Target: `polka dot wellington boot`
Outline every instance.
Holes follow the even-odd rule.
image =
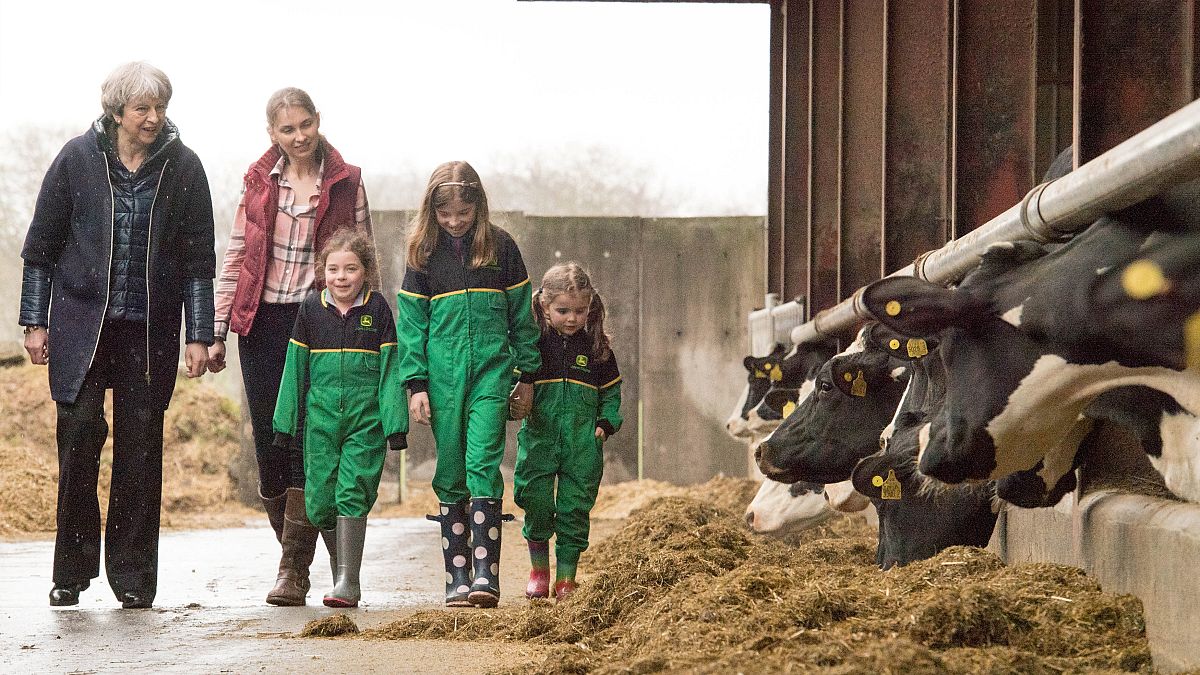
[[[439,503],[439,512],[438,516],[426,515],[427,519],[441,523],[441,539],[446,575],[445,603],[447,607],[468,607],[472,606],[468,598],[472,583],[471,570],[470,532],[468,528],[468,505],[465,501],[457,503]]]
[[[472,555],[474,566],[474,578],[468,598],[471,604],[483,608],[495,607],[499,601],[499,567],[501,546],[502,506],[500,499],[486,498],[473,498],[471,502],[471,514],[470,525],[472,536]]]

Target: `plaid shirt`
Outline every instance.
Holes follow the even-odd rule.
[[[279,184],[279,198],[272,244],[263,287],[262,302],[275,304],[300,303],[314,285],[316,253],[314,247],[316,213],[321,191],[321,177],[324,172],[324,162],[319,168],[316,189],[307,204],[295,204],[295,192],[283,174],[284,160],[282,156],[270,173]],[[227,337],[235,292],[245,256],[245,195],[244,190],[236,212],[229,243],[215,290],[215,337],[223,339]],[[364,185],[360,178],[355,205],[355,220],[358,227],[370,230],[370,214]]]

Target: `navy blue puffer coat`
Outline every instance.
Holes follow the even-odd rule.
[[[215,274],[214,229],[211,197],[205,172],[197,155],[179,140],[177,130],[168,119],[143,167],[127,178],[127,184],[119,187],[110,172],[115,159],[107,155],[110,133],[101,117],[86,133],[68,142],[51,165],[43,182],[21,255],[25,262],[20,318],[21,325],[47,325],[50,331],[50,388],[54,401],[73,403],[91,364],[105,317],[145,321],[147,337],[148,378],[160,404],[165,408],[173,392],[178,360],[181,319],[186,318],[186,341],[211,344],[213,337],[212,280]],[[146,218],[145,234],[138,234],[138,212]],[[130,214],[128,222],[117,222],[118,209]],[[144,204],[145,194],[152,194],[149,205]],[[124,193],[128,209],[119,204]]]

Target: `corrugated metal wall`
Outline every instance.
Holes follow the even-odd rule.
[[[968,232],[1015,204],[1032,188],[1058,151],[1073,143],[1085,162],[1193,99],[1196,91],[1195,47],[1198,32],[1195,0],[1154,0],[1132,3],[1121,0],[968,0],[933,2],[921,0],[772,0],[771,5],[771,84],[767,288],[784,299],[807,298],[810,315],[837,303],[859,287],[909,263],[921,253]]]

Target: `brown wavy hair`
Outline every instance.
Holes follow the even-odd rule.
[[[324,288],[324,270],[328,256],[333,252],[342,251],[350,251],[358,257],[363,267],[365,288],[372,288],[372,281],[376,275],[378,266],[372,237],[363,229],[351,226],[340,228],[334,232],[319,252],[317,260],[317,273],[318,287]]]
[[[547,312],[547,308],[557,296],[568,293],[576,293],[590,296],[588,315],[584,329],[585,334],[591,336],[594,356],[599,363],[606,360],[611,356],[610,338],[604,327],[606,311],[603,301],[593,285],[587,272],[578,262],[567,262],[554,265],[543,274],[540,288],[534,293],[532,305],[534,316],[543,334],[552,330]]]
[[[464,161],[451,161],[438,166],[431,174],[420,209],[410,224],[407,245],[407,267],[423,271],[437,243],[441,231],[436,218],[436,210],[457,197],[475,206],[475,232],[470,245],[469,266],[475,269],[496,261],[496,237],[495,226],[491,223],[486,193],[478,174],[471,165]]]

